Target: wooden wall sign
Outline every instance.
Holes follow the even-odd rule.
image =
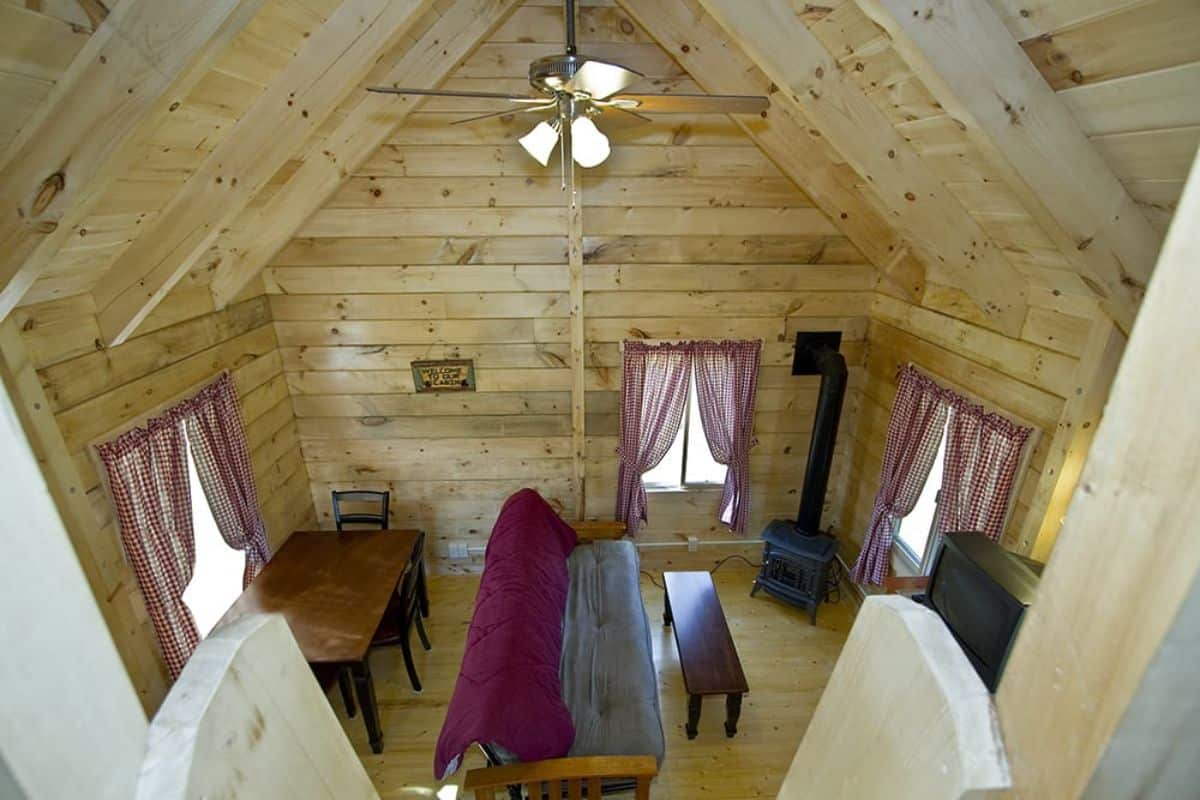
[[[475,391],[475,377],[472,359],[468,359],[456,360],[415,361],[411,364],[415,388],[417,393],[444,391]]]

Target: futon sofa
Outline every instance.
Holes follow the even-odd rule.
[[[473,744],[481,745],[491,764],[499,766],[553,764],[555,775],[568,768],[562,759],[573,759],[608,778],[635,778],[639,776],[613,774],[617,766],[587,756],[642,756],[641,765],[656,771],[665,749],[648,617],[640,596],[638,552],[631,541],[621,538],[623,526],[613,523],[579,523],[569,527],[535,491],[523,490],[507,500],[491,535],[462,667],[438,743],[434,773],[443,780],[460,766],[462,753]],[[481,781],[478,769],[468,776],[468,787]]]

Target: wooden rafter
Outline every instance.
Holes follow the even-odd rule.
[[[944,282],[959,288],[971,298],[991,326],[1009,335],[1018,335],[1026,310],[1025,280],[983,230],[921,160],[914,148],[893,127],[884,114],[842,70],[830,53],[808,29],[790,0],[759,0],[751,4],[734,0],[699,0],[704,7],[735,42],[740,45],[779,88],[773,100],[794,107],[872,187],[893,216],[896,226],[917,248],[928,254]]]
[[[883,275],[885,290],[893,289],[909,299],[919,301],[924,289],[924,266],[913,256],[910,248],[866,196],[840,176],[827,142],[810,134],[808,125],[778,105],[769,110],[765,120],[753,117],[733,117],[734,121],[794,183],[802,189]],[[771,82],[753,63],[692,0],[618,0],[619,4],[709,93],[756,95],[772,92]]]
[[[170,4],[148,0],[126,0],[105,16],[36,115],[8,149],[0,177],[0,319],[15,306],[101,196],[179,99],[185,95],[262,5],[262,0],[179,0]]]
[[[299,51],[142,234],[123,253],[94,291],[101,334],[109,346],[121,343],[210,248],[223,229],[230,225],[262,186],[276,173],[421,15],[433,5],[433,0],[346,0],[306,42]]]
[[[320,155],[309,158],[265,206],[249,215],[217,242],[220,263],[212,278],[211,289],[218,309],[229,304],[293,236],[300,226],[336,192],[343,182],[401,127],[423,98],[369,93],[327,139]],[[435,88],[506,19],[519,4],[519,0],[458,0],[431,26],[380,82],[398,84],[413,88]]]
[[[887,31],[898,51],[943,107],[968,129],[973,141],[1003,170],[1015,190],[1049,232],[1060,227],[1069,239],[1059,242],[1061,250],[1101,298],[1105,311],[1128,330],[1158,254],[1160,238],[1104,159],[1087,138],[1064,102],[1053,91],[988,3],[971,0],[857,0],[864,13]]]

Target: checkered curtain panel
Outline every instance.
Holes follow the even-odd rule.
[[[937,453],[951,404],[949,393],[909,365],[901,370],[888,429],[879,490],[874,502],[872,514],[859,556],[851,571],[851,578],[858,583],[882,584],[888,572],[891,547],[896,523],[911,512],[920,495]]]
[[[177,677],[200,640],[194,619],[183,601],[183,594],[191,578],[195,562],[195,550],[184,436],[182,422],[176,414],[170,412],[165,416],[149,420],[145,428],[136,428],[97,448],[106,470],[117,513],[124,551],[132,566],[160,644],[164,659],[173,678]]]
[[[697,396],[703,430],[714,460],[727,467],[719,519],[735,532],[744,533],[749,515],[750,499],[749,461],[751,448],[756,444],[753,434],[754,414],[761,350],[761,341],[731,341],[711,342],[694,342],[693,351]]]
[[[245,552],[245,569],[243,583],[248,586],[269,559],[268,544],[236,389],[229,374],[222,374],[218,379],[179,407],[185,423],[188,441],[200,481],[221,535],[230,547]]]
[[[691,344],[649,344],[628,340],[624,344],[622,384],[618,487],[615,518],[625,522],[632,536],[646,519],[647,499],[642,475],[660,462],[668,451],[678,432],[686,406],[692,362]]]
[[[996,541],[1001,536],[1023,451],[1032,431],[990,412],[963,398],[957,398],[951,413],[947,431],[947,441],[937,529],[938,534],[950,531],[980,531]]]

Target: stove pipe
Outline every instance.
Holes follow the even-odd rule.
[[[821,375],[821,381],[796,527],[798,533],[809,536],[820,534],[820,520],[826,493],[847,380],[847,369],[844,358],[839,351],[841,332],[801,333],[797,336],[792,375]]]

